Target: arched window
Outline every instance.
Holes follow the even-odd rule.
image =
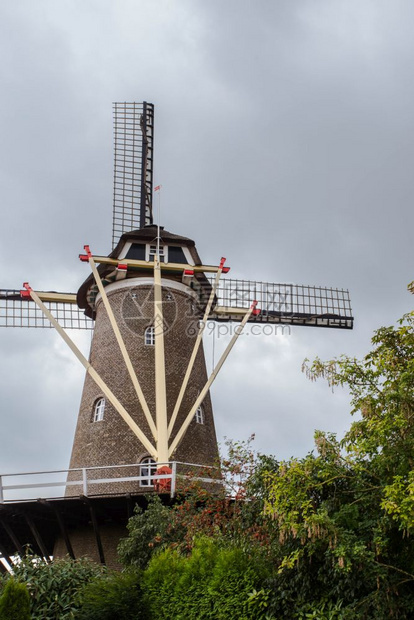
[[[146,346],[154,346],[155,344],[155,331],[154,326],[150,326],[145,329],[144,337],[144,341]]]
[[[93,416],[93,422],[103,421],[104,417],[105,403],[105,399],[102,397],[96,401],[94,405]]]
[[[202,406],[200,405],[196,410],[194,417],[197,424],[204,424],[204,412]]]
[[[154,481],[149,478],[151,476],[155,474],[157,469],[155,461],[152,457],[145,457],[141,460],[140,467],[140,476],[144,477],[144,479],[140,481],[140,486],[150,487],[154,487]]]

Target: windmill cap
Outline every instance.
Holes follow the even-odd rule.
[[[114,250],[109,254],[109,258],[118,258],[126,242],[140,242],[148,243],[155,242],[159,233],[162,243],[188,247],[190,253],[195,265],[201,265],[202,263],[195,246],[195,242],[191,239],[166,231],[162,226],[148,225],[136,230],[129,231],[123,234]],[[95,283],[92,273],[83,283],[80,287],[77,294],[77,302],[79,307],[85,310],[85,314],[91,318],[93,315],[93,311],[88,301],[88,291]],[[97,268],[99,273],[102,278],[114,268],[104,264],[100,264]]]
[[[112,257],[116,257],[126,241],[134,240],[136,241],[140,240],[148,242],[153,240],[155,241],[158,235],[158,226],[151,224],[138,229],[126,232],[120,238],[119,242],[110,255]],[[161,225],[159,228],[161,240],[166,243],[174,243],[188,247],[195,247],[195,243],[192,239],[172,233],[164,229]],[[201,264],[199,257],[199,264]]]

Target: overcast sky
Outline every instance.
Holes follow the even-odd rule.
[[[111,251],[112,173],[112,101],[147,101],[155,103],[155,184],[163,184],[161,221],[168,230],[194,238],[203,261],[214,264],[225,255],[235,278],[350,288],[355,321],[354,331],[293,328],[291,336],[242,336],[212,390],[218,438],[244,439],[256,432],[256,449],[282,458],[305,455],[312,448],[314,428],[343,433],[350,423],[348,394],[342,389],[333,394],[324,383],[310,383],[300,371],[304,357],[328,359],[344,353],[360,357],[368,351],[373,330],[381,325],[391,325],[414,305],[406,286],[414,277],[412,254],[414,129],[414,2],[408,0],[17,0],[0,5],[0,70],[1,288],[19,288],[27,279],[35,289],[75,291],[89,273],[77,257],[87,242],[97,255]],[[0,330],[1,443],[0,473],[67,467],[83,384],[83,370],[52,330]],[[207,365],[212,368],[212,336],[206,342]],[[226,338],[215,338],[215,358]],[[88,350],[88,336],[77,334],[78,341]]]

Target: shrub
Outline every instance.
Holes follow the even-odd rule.
[[[9,579],[5,586],[1,597],[0,598],[0,620],[30,620],[30,602],[28,590],[25,584],[17,582],[15,579]]]
[[[125,566],[137,568],[145,568],[155,550],[162,544],[170,540],[170,529],[172,517],[172,513],[171,509],[163,505],[161,499],[156,495],[151,495],[146,498],[148,501],[148,505],[145,511],[137,505],[135,508],[135,514],[130,519],[128,523],[129,537],[121,540],[118,547],[118,554],[121,561]]]
[[[142,599],[138,573],[114,573],[103,577],[99,578],[91,582],[84,587],[80,593],[79,598],[80,608],[76,615],[76,620],[111,620],[115,619],[124,620],[145,620],[147,617]]]
[[[143,587],[152,618],[156,620],[196,620],[212,619],[217,620],[247,620],[251,618],[257,620],[264,617],[265,609],[261,610],[249,601],[249,595],[265,579],[266,572],[260,557],[249,555],[238,547],[222,546],[212,538],[202,538],[196,541],[190,555],[186,556],[175,550],[167,549],[152,558],[147,569],[143,575]]]
[[[87,559],[72,560],[68,558],[55,560],[51,563],[47,563],[39,557],[28,555],[18,564],[13,567],[14,577],[21,583],[26,585],[30,595],[30,608],[32,620],[68,620],[73,618],[73,613],[78,607],[76,600],[76,595],[81,588],[93,578],[103,574],[105,569],[101,566]],[[12,580],[8,578],[6,585]]]

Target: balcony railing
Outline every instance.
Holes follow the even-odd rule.
[[[45,499],[54,499],[81,495],[89,497],[130,493],[133,487],[128,485],[135,485],[135,491],[140,494],[151,491],[167,493],[173,498],[177,491],[177,479],[188,479],[205,483],[223,484],[220,478],[211,478],[212,472],[219,473],[217,468],[204,465],[178,462],[174,462],[154,464],[142,463],[44,471],[11,473],[0,475],[0,504],[4,504],[25,501],[32,501],[41,497]],[[116,489],[116,485],[123,485],[122,491]],[[74,492],[73,487],[78,487],[79,493]],[[56,493],[49,495],[51,489],[55,489]],[[170,470],[159,471],[166,466]]]

